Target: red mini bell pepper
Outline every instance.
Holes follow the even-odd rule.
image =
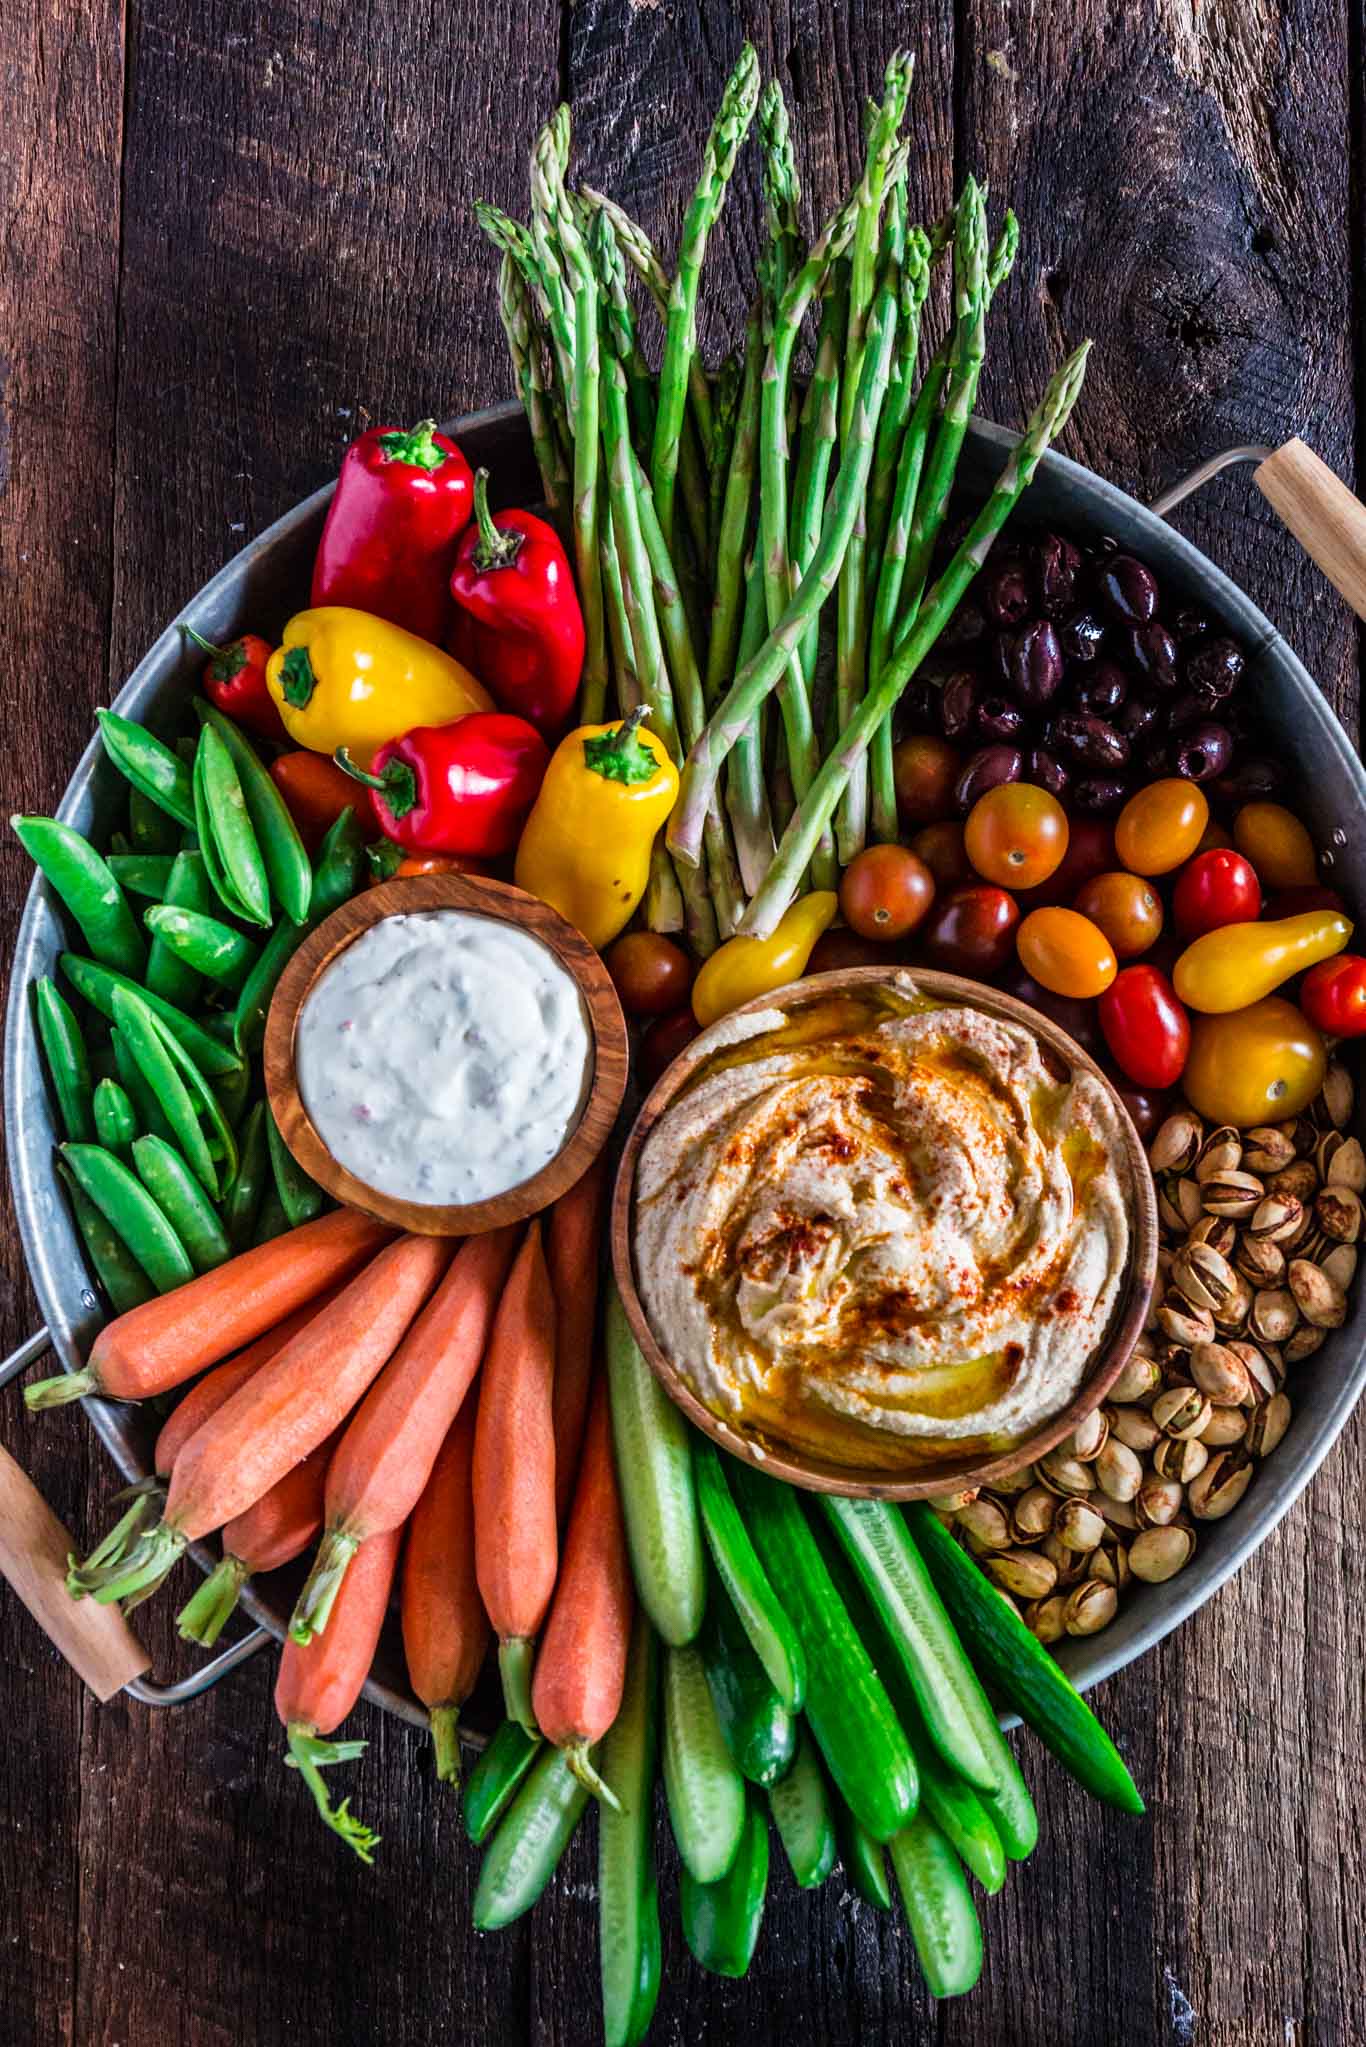
[[[336,763],[371,792],[370,800],[379,828],[407,853],[496,857],[513,849],[536,797],[549,762],[548,750],[537,731],[524,719],[502,712],[474,712],[440,726],[417,727],[380,747],[367,774],[339,747]]]
[[[513,509],[491,516],[486,498],[488,471],[479,470],[474,485],[475,522],[461,539],[449,588],[457,606],[447,647],[476,674],[501,707],[528,719],[551,739],[560,736],[573,712],[584,659],[585,627],[569,561],[554,528],[533,514]]]
[[[216,708],[245,729],[262,738],[284,742],[287,737],[278,709],[266,684],[266,665],[273,651],[270,641],[249,632],[220,647],[212,643],[186,624],[181,631],[198,648],[210,657],[203,672],[203,691]]]
[[[450,619],[449,581],[459,536],[469,521],[472,498],[471,470],[458,446],[426,420],[409,430],[371,427],[347,448],[315,561],[310,605],[344,606],[369,612],[439,644]]]

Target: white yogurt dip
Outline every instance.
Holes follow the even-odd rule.
[[[319,979],[299,1014],[294,1040],[299,1093],[318,1133],[336,1160],[371,1188],[391,1196],[434,1206],[483,1201],[523,1183],[557,1156],[579,1119],[591,1079],[592,1041],[588,1016],[576,982],[549,947],[517,926],[460,909],[387,916],[347,947]]]

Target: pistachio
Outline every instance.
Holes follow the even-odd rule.
[[[1285,1289],[1272,1289],[1258,1291],[1254,1297],[1249,1318],[1250,1327],[1257,1338],[1276,1343],[1283,1341],[1291,1334],[1299,1319],[1299,1310],[1293,1292]],[[1289,1271],[1294,1272],[1294,1261]]]
[[[1226,1170],[1204,1182],[1201,1190],[1205,1212],[1214,1216],[1241,1219],[1250,1216],[1264,1196],[1265,1183],[1255,1175],[1239,1171]]]
[[[1241,1274],[1234,1272],[1234,1286],[1228,1296],[1213,1312],[1217,1329],[1226,1334],[1240,1331],[1247,1322],[1254,1296],[1254,1289]]]
[[[1102,1546],[1096,1548],[1089,1558],[1088,1573],[1090,1577],[1118,1589],[1119,1581],[1118,1570],[1113,1553]]]
[[[1025,1544],[1039,1539],[1051,1530],[1058,1508],[1058,1497],[1045,1486],[1035,1484],[1014,1499],[1011,1515],[1011,1534],[1014,1542]]]
[[[1330,1127],[1316,1137],[1311,1156],[1319,1181],[1327,1180],[1330,1162],[1346,1141],[1343,1133]]]
[[[1344,1128],[1351,1119],[1354,1097],[1354,1086],[1349,1074],[1341,1062],[1332,1061],[1327,1068],[1320,1099],[1331,1122],[1338,1128]]]
[[[1203,1127],[1199,1118],[1188,1110],[1180,1110],[1167,1117],[1154,1135],[1149,1151],[1150,1162],[1154,1173],[1184,1173],[1195,1160],[1201,1148]]]
[[[1161,1228],[1169,1236],[1182,1237],[1189,1226],[1183,1212],[1176,1199],[1176,1182],[1160,1185],[1158,1192],[1158,1211]]]
[[[1326,1276],[1345,1291],[1351,1285],[1356,1273],[1358,1261],[1358,1247],[1350,1244],[1340,1244],[1325,1253],[1318,1261]]]
[[[1071,1456],[1063,1445],[1045,1455],[1036,1466],[1039,1480],[1056,1494],[1074,1494],[1084,1496],[1090,1493],[1096,1480],[1092,1467]]]
[[[1187,1246],[1199,1243],[1206,1245],[1227,1259],[1232,1255],[1239,1241],[1238,1231],[1234,1222],[1226,1218],[1206,1213],[1190,1232],[1187,1239]]]
[[[1184,1346],[1213,1340],[1215,1332],[1213,1315],[1208,1309],[1194,1305],[1177,1293],[1170,1293],[1156,1310],[1159,1328],[1175,1342]]]
[[[1087,1575],[1088,1557],[1087,1552],[1070,1549],[1058,1539],[1056,1531],[1051,1531],[1041,1542],[1039,1550],[1052,1566],[1056,1574],[1056,1588],[1064,1590]]]
[[[1152,1467],[1159,1477],[1172,1479],[1186,1485],[1205,1468],[1210,1453],[1204,1444],[1196,1438],[1165,1438],[1152,1453]]]
[[[1117,1609],[1118,1594],[1115,1588],[1092,1577],[1076,1588],[1068,1598],[1065,1611],[1065,1625],[1067,1633],[1073,1636],[1085,1636],[1098,1632],[1112,1620]]]
[[[1282,1243],[1292,1236],[1303,1225],[1304,1207],[1299,1197],[1292,1194],[1275,1192],[1269,1194],[1256,1207],[1248,1220],[1248,1236],[1254,1240]]]
[[[1326,1178],[1329,1184],[1346,1188],[1358,1194],[1366,1192],[1366,1153],[1357,1137],[1346,1138],[1327,1167]]]
[[[1207,1420],[1211,1403],[1204,1393],[1194,1386],[1178,1382],[1164,1390],[1153,1403],[1152,1418],[1166,1436],[1177,1439],[1195,1438],[1200,1434]]]
[[[1330,1182],[1319,1192],[1314,1205],[1315,1222],[1326,1236],[1339,1243],[1350,1244],[1357,1242],[1361,1232],[1363,1207],[1360,1197],[1348,1187]]]
[[[955,1518],[956,1526],[965,1536],[971,1550],[976,1554],[1008,1549],[1012,1539],[1010,1521],[998,1501],[983,1496],[961,1508]]]
[[[1190,1511],[1195,1518],[1209,1520],[1221,1518],[1237,1506],[1246,1492],[1254,1474],[1254,1467],[1250,1457],[1241,1452],[1226,1450],[1214,1457],[1191,1484],[1187,1494]]]
[[[1110,1435],[1139,1455],[1146,1454],[1161,1438],[1162,1432],[1151,1413],[1138,1406],[1126,1405],[1110,1410]]]
[[[1320,1328],[1338,1328],[1345,1322],[1347,1305],[1345,1291],[1318,1266],[1305,1259],[1296,1258],[1290,1262],[1288,1273],[1289,1288],[1296,1304],[1306,1320]]]
[[[1129,1562],[1133,1575],[1148,1583],[1163,1583],[1176,1575],[1189,1561],[1195,1550],[1195,1532],[1179,1524],[1142,1531],[1135,1539],[1129,1550]]]
[[[986,1557],[983,1568],[994,1583],[1002,1590],[1028,1600],[1042,1598],[1053,1590],[1057,1579],[1056,1569],[1047,1557],[1035,1550],[1013,1549]]]
[[[1160,1388],[1162,1381],[1162,1370],[1158,1361],[1146,1351],[1136,1348],[1119,1372],[1110,1390],[1110,1397],[1113,1402],[1122,1406],[1141,1400]]]
[[[1094,1506],[1074,1496],[1065,1500],[1059,1508],[1055,1520],[1052,1534],[1066,1549],[1088,1554],[1098,1546],[1105,1532],[1104,1518]]]
[[[1094,1503],[1105,1517],[1108,1526],[1113,1530],[1118,1530],[1127,1534],[1138,1528],[1137,1516],[1131,1501],[1118,1499],[1101,1491],[1096,1495]]]
[[[1248,1421],[1245,1440],[1247,1449],[1252,1456],[1260,1458],[1266,1456],[1278,1446],[1288,1429],[1292,1416],[1291,1402],[1283,1392],[1278,1392],[1255,1409]]]
[[[1199,1220],[1204,1211],[1203,1190],[1200,1183],[1190,1177],[1183,1177],[1174,1184],[1173,1197],[1185,1230],[1189,1231]]]
[[[1239,1278],[1226,1258],[1206,1242],[1191,1240],[1176,1257],[1171,1268],[1171,1283],[1184,1300],[1199,1309],[1218,1310],[1236,1293]]]
[[[1276,1288],[1283,1282],[1287,1262],[1286,1255],[1280,1244],[1271,1240],[1244,1235],[1240,1240],[1234,1260],[1236,1270],[1256,1289]]]
[[[1198,1183],[1204,1183],[1224,1172],[1237,1170],[1242,1162],[1243,1146],[1239,1132],[1233,1126],[1220,1126],[1211,1132],[1201,1147],[1194,1166],[1194,1176]]]
[[[1200,1433],[1199,1441],[1208,1449],[1224,1448],[1241,1441],[1244,1434],[1247,1417],[1246,1410],[1239,1406],[1215,1404],[1211,1406],[1209,1418]]]
[[[1190,1354],[1190,1375],[1195,1386],[1214,1403],[1244,1405],[1252,1403],[1253,1395],[1247,1372],[1242,1360],[1230,1346],[1216,1342],[1194,1346]]]
[[[1134,1500],[1135,1513],[1141,1528],[1167,1525],[1175,1520],[1181,1511],[1185,1496],[1185,1488],[1178,1480],[1159,1477],[1153,1477],[1145,1480]]]
[[[1295,1156],[1294,1139],[1278,1126],[1259,1126],[1248,1131],[1245,1136],[1242,1164],[1247,1171],[1260,1175],[1271,1174],[1292,1162]]]
[[[1050,1645],[1060,1640],[1066,1632],[1064,1618],[1067,1602],[1061,1595],[1053,1594],[1033,1601],[1026,1607],[1023,1618],[1030,1630],[1041,1643]]]
[[[1313,1153],[1318,1139],[1319,1126],[1311,1114],[1301,1114],[1292,1120],[1289,1133],[1300,1158],[1307,1158]]]
[[[1311,1159],[1301,1157],[1267,1178],[1266,1193],[1293,1198],[1302,1204],[1311,1201],[1319,1185],[1319,1176]]]
[[[1103,1493],[1114,1501],[1131,1502],[1143,1480],[1143,1467],[1136,1453],[1112,1437],[1103,1448],[1094,1466],[1095,1479]]]
[[[1247,1372],[1254,1402],[1279,1389],[1284,1379],[1284,1367],[1279,1349],[1274,1345],[1265,1343],[1260,1346],[1242,1341],[1230,1341],[1228,1348],[1235,1353]]]
[[[1092,1567],[1094,1575],[1101,1575],[1097,1562],[1102,1557],[1108,1560],[1112,1568],[1117,1589],[1122,1592],[1127,1586],[1131,1576],[1127,1546],[1112,1535],[1093,1560]]]
[[[938,1515],[955,1515],[961,1508],[977,1498],[980,1489],[976,1487],[962,1487],[940,1495],[928,1496],[927,1503]]]
[[[1296,1364],[1313,1355],[1322,1345],[1326,1338],[1327,1332],[1308,1323],[1302,1323],[1285,1345],[1285,1359],[1288,1364]]]
[[[1098,1408],[1079,1423],[1066,1446],[1072,1455],[1083,1463],[1092,1461],[1100,1452],[1108,1435],[1109,1423],[1103,1408]]]
[[[1035,1483],[1035,1466],[1026,1463],[1010,1474],[996,1477],[992,1482],[992,1490],[1001,1497],[1011,1497],[1026,1490]]]

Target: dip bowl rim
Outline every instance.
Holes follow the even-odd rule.
[[[619,997],[598,953],[555,908],[513,885],[490,877],[444,873],[391,878],[347,900],[310,934],[292,955],[276,987],[267,1018],[262,1057],[267,1098],[284,1142],[295,1159],[324,1190],[340,1202],[413,1234],[468,1237],[513,1224],[546,1210],[584,1175],[609,1139],[626,1090],[630,1045]],[[299,1089],[295,1057],[295,1035],[304,1006],[324,972],[350,945],[393,915],[460,910],[524,930],[544,944],[575,981],[587,1015],[591,1040],[592,1075],[577,1122],[555,1157],[530,1178],[484,1200],[462,1204],[420,1203],[370,1186],[335,1158],[310,1116]]]
[[[1113,1083],[1092,1057],[1052,1020],[1020,999],[966,977],[890,962],[808,976],[741,1005],[689,1043],[656,1082],[639,1110],[623,1149],[613,1189],[610,1236],[614,1276],[633,1338],[670,1399],[717,1447],[775,1478],[814,1492],[897,1501],[932,1498],[1010,1478],[1064,1441],[1102,1403],[1143,1333],[1157,1271],[1159,1228],[1155,1186],[1142,1141]],[[824,1461],[786,1443],[767,1444],[711,1412],[655,1337],[636,1284],[633,1245],[634,1180],[648,1135],[716,1047],[716,1031],[743,1015],[796,1006],[863,987],[886,986],[897,980],[911,979],[918,991],[946,1004],[971,1007],[1026,1027],[1056,1058],[1098,1080],[1111,1100],[1120,1133],[1119,1171],[1131,1228],[1125,1282],[1102,1343],[1096,1347],[1082,1384],[1068,1405],[1017,1442],[992,1453],[939,1458],[921,1468],[856,1467]]]

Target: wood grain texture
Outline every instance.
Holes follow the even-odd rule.
[[[811,221],[849,184],[859,157],[859,105],[902,38],[919,53],[910,132],[915,208],[932,218],[969,164],[1022,214],[1022,259],[995,312],[984,409],[1016,425],[1063,342],[1093,331],[1099,346],[1068,450],[1143,496],[1224,442],[1303,437],[1351,480],[1366,281],[1359,215],[1366,108],[1360,10],[1332,0],[1070,0],[1049,9],[1011,0],[774,0],[469,0],[327,1],[131,0],[126,15],[65,0],[11,0],[4,17],[8,116],[0,145],[5,261],[0,267],[0,564],[9,630],[7,796],[29,809],[54,801],[106,695],[172,612],[240,543],[323,478],[365,419],[449,412],[510,393],[488,257],[467,210],[480,193],[521,212],[532,125],[568,90],[583,170],[669,238],[725,71],[747,29],[791,90]],[[936,2012],[920,1984],[905,1927],[852,1903],[838,1881],[805,1895],[779,1870],[752,1976],[741,1985],[704,1978],[682,1950],[674,1866],[662,1871],[666,1979],[654,2039],[1075,2047],[1332,2047],[1366,2038],[1363,1819],[1366,1430],[1358,1423],[1258,1559],[1199,1616],[1098,1698],[1151,1805],[1139,1827],[1098,1810],[1025,1743],[1041,1815],[1042,1849],[986,1909],[987,1968],[972,1998]],[[592,1830],[583,1829],[532,1923],[483,1939],[470,1929],[471,1855],[420,1736],[364,1707],[353,1722],[372,1744],[345,1787],[385,1839],[370,1873],[321,1831],[272,1719],[268,1657],[179,1713],[90,1707],[16,1602],[0,1594],[6,1652],[0,1786],[0,2041],[127,2047],[424,2047],[437,2041],[579,2047],[598,2038]],[[1267,608],[1341,710],[1354,712],[1359,642],[1350,617],[1244,479],[1229,476],[1178,516],[1190,534]],[[115,1481],[78,1415],[25,1418],[13,1389],[0,1402],[0,1434],[73,1528],[103,1527]],[[754,165],[744,160],[711,267],[727,313],[703,337],[713,360],[738,325],[754,238]],[[137,1616],[159,1675],[188,1668],[166,1598]],[[7,1219],[3,1302],[9,1343],[32,1327],[32,1305]],[[0,860],[7,934],[28,879],[12,844]]]

